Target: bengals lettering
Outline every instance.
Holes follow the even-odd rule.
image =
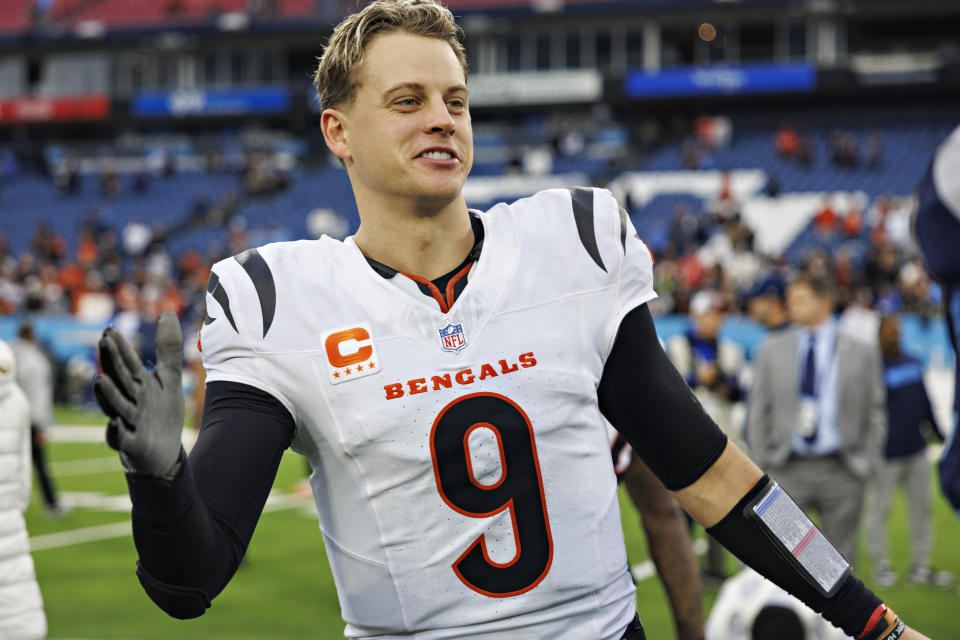
[[[451,388],[455,384],[463,386],[469,385],[487,378],[511,373],[517,371],[521,368],[529,368],[537,365],[537,361],[532,352],[528,352],[519,355],[518,362],[509,362],[505,359],[501,359],[495,364],[485,363],[476,371],[472,368],[463,369],[453,374],[433,375],[429,379],[425,378],[412,379],[404,383],[398,382],[384,386],[386,400],[396,399],[408,394],[413,395],[444,388]]]

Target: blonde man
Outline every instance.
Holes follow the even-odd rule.
[[[267,245],[213,266],[201,343],[207,377],[204,425],[189,459],[181,454],[180,330],[172,314],[158,323],[158,368],[150,375],[116,332],[108,329],[99,348],[105,371],[94,387],[111,419],[107,435],[127,465],[141,582],[157,604],[176,617],[200,616],[233,574],[262,509],[283,451],[289,444],[311,460],[314,495],[349,638],[642,640],[625,556],[604,416],[624,435],[683,506],[720,539],[850,629],[900,637],[903,623],[857,580],[822,536],[705,415],[659,345],[646,302],[655,297],[650,254],[609,192],[589,189],[552,190],[484,212],[469,212],[461,192],[473,158],[465,58],[451,13],[436,3],[375,2],[337,25],[317,72],[325,140],[348,171],[362,222],[353,238]],[[784,546],[797,526],[804,527],[808,551],[794,558]]]

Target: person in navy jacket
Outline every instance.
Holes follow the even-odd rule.
[[[932,512],[931,465],[926,456],[928,433],[932,431],[942,442],[943,436],[936,422],[923,379],[923,362],[903,353],[900,347],[900,317],[894,313],[881,317],[878,334],[884,362],[884,378],[887,394],[888,428],[884,461],[877,469],[874,480],[875,504],[868,512],[868,548],[875,567],[874,582],[886,586],[892,586],[898,578],[891,568],[887,536],[888,518],[894,490],[901,484],[905,487],[908,504],[912,562],[909,578],[914,583],[946,585],[952,580],[948,573],[932,571],[929,564],[933,545],[932,526]]]

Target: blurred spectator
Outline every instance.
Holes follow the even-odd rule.
[[[115,299],[117,311],[109,323],[114,326],[134,349],[138,349],[138,339],[141,325],[139,291],[136,285],[129,282],[123,282],[116,289]]]
[[[725,315],[725,302],[717,291],[700,291],[691,299],[690,308],[691,329],[670,339],[667,344],[667,351],[676,368],[684,377],[706,412],[735,443],[746,449],[740,425],[734,423],[734,405],[743,397],[739,377],[743,368],[744,356],[742,348],[734,342],[719,338]],[[705,576],[715,581],[726,577],[725,564],[726,552],[712,537],[708,537],[708,555]]]
[[[104,322],[114,314],[114,305],[113,298],[100,272],[96,270],[91,270],[86,272],[83,285],[73,291],[71,311],[78,319],[91,322]]]
[[[108,197],[115,197],[119,195],[121,191],[121,183],[120,178],[115,169],[112,163],[105,163],[101,171],[99,178],[99,183],[100,195]]]
[[[743,445],[741,429],[732,422],[731,412],[734,404],[742,398],[739,376],[745,360],[742,348],[733,341],[720,337],[726,313],[726,304],[721,294],[716,291],[703,290],[695,294],[691,300],[689,308],[691,327],[686,333],[676,335],[667,342],[667,351],[678,371],[683,375],[707,412],[730,438]]]
[[[54,423],[53,413],[54,375],[50,360],[38,345],[31,324],[21,324],[18,333],[18,339],[11,344],[17,363],[17,382],[28,401],[30,416],[31,453],[44,504],[48,514],[58,516],[68,513],[70,508],[58,500],[54,484],[46,464],[45,446],[48,428]]]
[[[857,237],[863,232],[863,217],[861,212],[857,205],[853,202],[844,216],[842,225],[845,236],[853,238]]]
[[[866,287],[861,287],[856,292],[853,298],[845,308],[839,319],[839,331],[851,339],[874,347],[878,345],[876,337],[879,324],[879,314],[872,308],[873,298],[871,290]]]
[[[706,148],[713,149],[729,146],[733,135],[733,123],[729,117],[720,115],[722,116],[703,116],[699,117],[694,121],[693,129],[698,141]]]
[[[829,197],[824,197],[821,206],[816,213],[813,220],[814,228],[820,233],[826,235],[831,235],[836,231],[837,221],[837,215],[833,207]]]
[[[147,277],[150,281],[159,282],[163,281],[171,276],[173,268],[173,262],[164,245],[160,242],[154,242],[150,247],[149,251],[146,256],[146,260],[145,264]]]
[[[774,145],[777,153],[783,158],[788,159],[792,159],[798,154],[799,148],[799,137],[793,126],[789,123],[784,122],[780,126],[775,134]]]
[[[899,277],[900,261],[900,256],[895,246],[888,242],[884,242],[878,246],[872,246],[868,252],[865,268],[865,275],[867,283],[876,296],[880,297],[887,293],[895,287]]]
[[[775,174],[770,173],[766,184],[764,188],[764,194],[771,198],[775,198],[779,195],[781,187],[778,179]]]
[[[912,563],[908,578],[912,583],[948,586],[953,580],[949,573],[931,569],[930,562],[933,545],[932,522],[932,472],[926,454],[928,434],[932,432],[942,443],[944,436],[936,422],[923,380],[923,366],[920,361],[901,352],[900,317],[889,313],[880,320],[878,334],[883,357],[889,427],[885,447],[885,462],[877,467],[873,485],[875,504],[867,511],[868,549],[874,562],[874,583],[883,587],[893,586],[897,579],[890,561],[887,532],[893,493],[899,484],[905,487],[909,514],[908,524]]]
[[[13,352],[7,344],[0,339],[0,458],[3,462],[0,478],[0,548],[2,552],[2,570],[0,574],[0,591],[3,595],[0,605],[0,638],[38,640],[46,637],[47,627],[42,598],[31,557],[27,531],[23,515],[30,502],[30,477],[29,444],[30,410],[28,401],[15,382],[16,364]]]
[[[848,132],[837,129],[831,131],[828,137],[828,144],[830,151],[832,163],[841,167],[852,168],[856,168],[859,162],[859,145],[855,136]]]
[[[54,172],[54,183],[57,193],[62,196],[72,195],[78,192],[80,183],[79,180],[79,164],[76,155],[73,151],[68,151],[59,161],[56,166]]]
[[[885,239],[900,250],[912,250],[913,246],[912,233],[912,221],[914,209],[914,203],[912,198],[892,197],[885,199],[885,213],[882,224]]]
[[[825,534],[852,566],[856,564],[858,533],[865,489],[872,471],[879,462],[886,423],[882,374],[877,350],[852,340],[839,331],[833,317],[832,288],[826,280],[805,275],[787,286],[787,310],[797,328],[767,335],[754,360],[754,386],[750,389],[747,429],[751,457],[777,480],[803,509],[816,508]]]
[[[142,220],[134,219],[129,222],[124,228],[122,232],[122,240],[124,252],[129,256],[137,256],[142,254],[150,244],[153,238],[153,232]]]
[[[789,323],[784,300],[786,284],[783,278],[777,273],[771,273],[755,281],[755,285],[746,293],[749,316],[755,321],[761,324],[769,331],[780,331],[788,327]]]
[[[916,313],[926,318],[935,312],[936,308],[932,301],[930,292],[931,282],[923,267],[919,257],[915,257],[902,265],[898,273],[897,289],[901,294],[902,310],[907,313]]]
[[[263,152],[256,152],[248,155],[244,179],[244,184],[248,194],[254,196],[262,196],[286,189],[288,182],[287,176],[274,166],[269,156]]]

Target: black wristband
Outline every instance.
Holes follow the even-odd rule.
[[[758,525],[744,515],[745,508],[768,487],[769,478],[765,475],[720,522],[706,530],[743,562],[802,601],[850,636],[855,637],[862,633],[873,611],[883,602],[854,575],[847,575],[830,598],[825,597],[807,581],[800,568],[788,562],[774,543],[761,530]]]

